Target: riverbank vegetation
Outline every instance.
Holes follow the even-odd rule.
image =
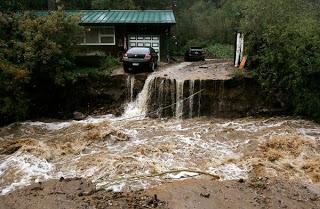
[[[281,97],[290,108],[291,113],[308,117],[319,122],[320,118],[320,17],[319,13],[320,3],[316,0],[236,0],[232,1],[224,0],[180,0],[176,1],[168,0],[157,1],[137,0],[123,0],[119,1],[103,0],[85,0],[60,1],[60,5],[67,9],[171,9],[174,1],[177,24],[173,32],[171,51],[172,55],[181,55],[188,46],[193,45],[203,46],[211,57],[224,58],[232,57],[235,34],[238,30],[245,34],[245,44],[249,62],[246,67],[253,71],[264,90],[269,93],[271,100],[275,97]],[[54,12],[47,17],[36,17],[22,11],[47,9],[47,0],[25,1],[17,1],[3,0],[0,5],[0,124],[18,120],[23,120],[30,117],[32,110],[36,107],[50,103],[59,98],[59,90],[77,78],[74,73],[76,68],[74,58],[77,53],[76,47],[78,34],[77,17],[65,17],[62,11]],[[107,58],[102,71],[112,71],[118,64],[116,60]]]
[[[77,21],[78,17],[65,17],[62,11],[57,11],[46,17],[36,17],[29,13],[21,14],[20,16],[3,13],[0,14],[0,76],[1,83],[0,84],[0,123],[4,123],[7,121],[21,120],[28,117],[29,110],[33,108],[32,106],[41,103],[53,103],[56,95],[60,93],[56,90],[65,84],[71,76],[74,66],[74,59],[76,52],[76,46],[78,42],[77,36],[78,30]]]

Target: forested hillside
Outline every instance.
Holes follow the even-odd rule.
[[[245,35],[248,62],[247,69],[252,70],[264,89],[270,93],[271,100],[274,96],[286,98],[291,108],[291,113],[306,116],[320,122],[320,16],[319,12],[320,4],[318,0],[189,0],[61,0],[58,5],[62,8],[69,9],[175,9],[177,24],[174,30],[175,37],[172,41],[177,44],[172,47],[172,55],[180,55],[187,46],[196,45],[205,47],[209,54],[218,57],[232,57],[232,47],[236,31],[242,31]],[[14,12],[19,11],[48,9],[47,0],[36,0],[32,1],[24,0],[2,0],[0,4],[0,112],[1,119],[0,123],[17,120],[22,120],[28,117],[30,94],[40,94],[46,92],[32,87],[37,86],[37,82],[45,80],[54,88],[62,87],[66,79],[70,78],[68,72],[74,67],[75,43],[77,32],[76,20],[71,21],[64,18],[62,12],[57,12],[48,17],[37,18],[29,14],[17,19]]]

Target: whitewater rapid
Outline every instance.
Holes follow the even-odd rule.
[[[48,123],[42,122],[26,122],[13,127],[9,126],[2,128],[0,136],[1,141],[0,170],[1,181],[0,188],[2,195],[35,182],[44,181],[50,179],[81,177],[86,178],[96,183],[97,187],[120,191],[145,188],[165,182],[169,179],[197,178],[204,177],[193,171],[207,172],[219,176],[221,180],[246,179],[251,175],[257,160],[267,168],[265,175],[274,175],[292,178],[302,178],[308,181],[312,181],[312,175],[302,168],[307,159],[319,157],[319,151],[320,133],[320,126],[311,122],[294,118],[247,118],[231,120],[224,119],[198,118],[183,120],[175,119],[157,119],[121,120],[110,115],[97,117],[92,117],[82,121],[72,121]],[[268,161],[259,151],[260,146],[279,137],[294,141],[302,141],[307,145],[301,144],[301,152],[296,156],[283,156],[283,160],[275,162]],[[4,143],[13,140],[22,147],[16,151],[5,150]],[[180,172],[134,180],[133,177],[159,174],[172,170],[184,170]],[[297,172],[283,171],[286,167],[288,160]],[[128,136],[123,140],[119,139],[119,134],[108,130],[112,128]]]

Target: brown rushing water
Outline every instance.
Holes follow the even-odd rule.
[[[97,187],[108,188],[115,191],[145,188],[164,182],[188,177],[199,178],[206,177],[194,171],[205,172],[218,175],[221,180],[254,178],[261,176],[275,176],[320,183],[320,125],[304,120],[289,117],[228,119],[196,118],[184,120],[174,119],[158,119],[126,120],[109,116],[101,116],[96,118],[89,118],[83,121],[71,121],[51,123],[35,122],[29,122],[7,126],[0,130],[0,189],[2,195],[35,182],[53,178],[68,177],[84,177],[96,183]],[[135,177],[154,175],[173,170],[184,170],[184,171],[146,178],[131,179]]]
[[[283,177],[287,179],[296,179],[320,184],[320,125],[302,119],[287,117],[227,119],[220,119],[200,117],[182,120],[184,92],[182,83],[186,78],[181,68],[191,69],[196,75],[199,70],[208,78],[208,73],[215,79],[215,73],[226,77],[230,72],[226,69],[225,74],[218,73],[217,69],[227,68],[227,64],[213,62],[205,68],[200,68],[190,63],[182,63],[171,68],[151,74],[147,79],[143,89],[134,102],[133,96],[129,96],[129,103],[123,116],[116,118],[110,115],[95,117],[90,117],[82,121],[46,122],[33,122],[17,123],[0,129],[0,194],[3,195],[16,189],[37,182],[52,179],[82,177],[94,182],[98,188],[104,188],[116,191],[121,191],[151,187],[174,179],[193,178],[204,178],[216,176],[223,180],[255,178],[264,176],[273,177]],[[151,119],[145,117],[150,99],[150,86],[155,78],[162,75],[176,80],[176,100],[176,107],[172,108],[175,118],[169,119]],[[200,108],[201,101],[195,101],[191,96],[188,101],[190,118],[196,116],[199,111],[193,108],[196,102]],[[132,95],[134,83],[134,77],[128,77],[128,92]],[[190,85],[190,89],[184,89],[192,94],[194,85]]]

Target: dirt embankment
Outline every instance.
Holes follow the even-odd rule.
[[[95,186],[83,179],[62,179],[58,180],[52,180],[42,183],[38,183],[16,191],[6,196],[0,196],[0,209],[76,209],[106,209],[104,208],[113,209],[123,208],[130,209],[155,208],[163,209],[167,208],[165,203],[154,197],[148,196],[142,192],[126,193],[113,193],[102,190],[95,190]]]
[[[263,90],[258,82],[244,73],[239,76],[235,76],[235,69],[232,63],[224,60],[213,60],[209,61],[193,63],[185,62],[178,65],[166,68],[153,74],[154,79],[149,85],[149,92],[150,98],[147,103],[148,107],[148,115],[151,117],[173,117],[176,113],[169,108],[163,108],[173,106],[173,109],[179,109],[181,105],[183,110],[181,114],[183,118],[188,118],[195,115],[202,116],[210,116],[224,118],[235,118],[256,115],[274,115],[286,113],[288,108],[283,98],[279,96],[275,96],[271,99]],[[183,103],[174,105],[184,98]]]
[[[129,98],[127,85],[128,75],[126,74],[112,76],[106,75],[97,75],[88,73],[88,75],[82,75],[74,81],[67,82],[65,86],[47,94],[33,94],[31,98],[30,97],[32,105],[30,111],[30,115],[29,119],[42,118],[56,118],[67,119],[72,118],[73,112],[78,111],[87,114],[96,115],[108,113],[111,113],[115,115],[120,115],[123,111],[124,106]],[[133,90],[134,98],[141,90],[147,77],[147,74],[140,74],[135,76],[135,85]]]
[[[320,205],[320,189],[310,184],[292,181],[270,179],[266,178],[260,178],[259,180],[248,182],[243,180],[235,181],[228,181],[200,180],[192,179],[194,180],[177,181],[165,184],[152,189],[127,193],[115,193],[102,190],[95,190],[95,186],[83,179],[69,179],[51,180],[47,182],[35,184],[13,192],[5,196],[0,197],[0,209],[41,209],[45,208],[54,209],[108,209],[106,208],[115,209],[140,209],[144,208],[173,209],[192,209],[196,208],[207,209],[217,208],[222,209],[238,209],[242,208],[251,209],[274,209],[278,208],[299,209],[318,209]]]
[[[243,208],[250,209],[274,209],[278,208],[299,209],[317,209],[320,205],[320,189],[309,184],[300,182],[263,178],[258,179],[259,180],[245,182],[244,180],[234,181],[222,181],[224,182],[207,180],[190,180],[163,185],[157,188],[147,191],[147,194],[151,194],[156,193],[161,200],[167,201],[169,209],[190,209],[194,208],[209,209],[215,208],[224,209],[239,209]]]

